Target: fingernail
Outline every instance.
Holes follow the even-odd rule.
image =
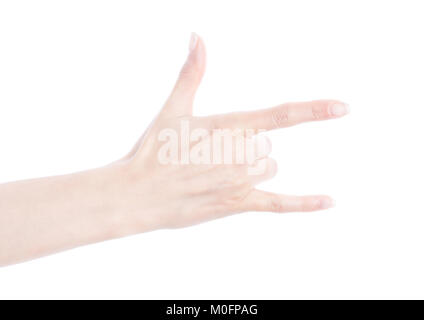
[[[330,107],[330,111],[332,116],[339,117],[345,115],[349,113],[350,109],[348,104],[340,103],[335,103]]]
[[[198,40],[198,35],[193,32],[192,31],[189,45],[189,49],[190,51],[194,50],[197,44]]]
[[[326,209],[331,208],[335,206],[335,203],[333,199],[329,198],[323,198],[321,201],[320,205],[321,209]]]
[[[255,155],[259,158],[262,158],[268,156],[272,149],[272,145],[270,139],[266,136],[259,135],[255,137],[256,141],[257,148],[256,152],[257,154]]]

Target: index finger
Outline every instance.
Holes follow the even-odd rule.
[[[245,112],[239,112],[214,116],[212,120],[216,128],[243,129],[270,130],[292,126],[305,122],[327,120],[341,117],[349,113],[349,106],[341,101],[333,100],[314,100],[316,101],[289,103],[279,105],[275,107],[261,110]]]

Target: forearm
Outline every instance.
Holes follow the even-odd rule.
[[[119,166],[111,166],[74,174],[2,184],[0,188],[0,265],[8,264],[30,259],[62,250],[86,244],[117,237],[121,235],[120,220],[115,199],[120,187],[118,176]]]

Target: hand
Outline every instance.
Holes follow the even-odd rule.
[[[68,175],[0,184],[0,266],[30,259],[81,245],[156,229],[182,227],[246,211],[270,211],[279,212],[320,210],[332,207],[332,200],[327,196],[291,196],[275,194],[255,189],[257,184],[274,176],[277,170],[276,162],[268,157],[271,150],[271,143],[266,137],[252,135],[262,131],[286,127],[308,121],[332,119],[345,115],[348,111],[347,106],[339,101],[327,100],[286,104],[265,110],[206,117],[193,117],[192,110],[194,97],[205,69],[205,48],[201,39],[193,34],[190,46],[190,53],[172,93],[157,117],[143,135],[129,154],[122,159],[106,167]]]
[[[183,227],[237,213],[248,211],[269,211],[276,212],[309,211],[331,208],[334,203],[330,197],[321,195],[301,196],[292,196],[276,194],[255,189],[257,184],[274,176],[277,171],[276,161],[268,157],[271,150],[270,140],[261,136],[251,137],[245,133],[260,130],[271,130],[290,126],[305,122],[338,118],[348,113],[348,106],[336,100],[324,100],[285,104],[263,110],[205,117],[194,117],[192,111],[195,94],[205,70],[205,47],[203,41],[194,33],[191,38],[189,55],[171,94],[161,111],[130,153],[118,163],[125,168],[125,177],[120,179],[123,183],[119,197],[122,207],[122,220],[126,226],[125,233],[134,233],[153,229]],[[211,143],[213,132],[219,129],[229,129],[233,131],[233,149],[229,152],[234,156],[237,152],[235,145],[237,137],[247,145],[250,140],[254,153],[250,162],[225,164],[208,161],[192,164],[191,152],[183,152],[184,146],[180,145],[180,135],[174,142],[178,149],[167,160],[171,163],[163,164],[157,156],[166,158],[166,154],[160,150],[164,148],[164,141],[158,141],[166,131],[181,133],[184,126],[201,131],[201,139],[187,142],[186,149],[192,149],[194,142],[201,141]],[[251,167],[260,168],[259,173],[248,173]],[[205,159],[210,160],[215,155],[208,155]],[[169,153],[173,152],[170,146]]]

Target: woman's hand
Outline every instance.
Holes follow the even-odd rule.
[[[267,211],[280,212],[320,210],[332,207],[332,200],[327,196],[291,196],[275,194],[255,189],[257,184],[274,176],[277,170],[276,162],[268,157],[271,150],[271,141],[257,133],[298,124],[304,122],[338,118],[348,113],[347,105],[333,99],[299,103],[290,103],[258,111],[199,117],[192,116],[193,100],[205,69],[205,48],[201,39],[194,34],[191,39],[189,55],[171,95],[158,115],[128,155],[108,166],[84,172],[61,176],[16,182],[0,185],[0,265],[10,264],[86,244],[137,233],[163,228],[183,227],[245,211]]]
[[[121,179],[122,183],[119,198],[125,234],[160,228],[183,227],[237,213],[248,211],[269,211],[276,212],[309,211],[331,208],[333,200],[327,196],[318,195],[304,196],[292,196],[276,194],[255,189],[257,184],[274,176],[277,171],[276,161],[268,157],[271,150],[271,143],[265,136],[252,136],[258,132],[291,126],[304,122],[338,118],[348,113],[348,106],[338,101],[328,100],[283,104],[272,108],[258,111],[199,117],[193,116],[193,101],[205,69],[205,47],[203,41],[193,33],[190,43],[190,51],[173,91],[159,114],[130,153],[120,163],[125,169]],[[231,134],[232,145],[226,148],[222,137],[220,146],[213,143],[221,138],[218,134],[224,132]],[[200,151],[202,142],[207,151],[196,153],[196,142]],[[233,158],[224,163],[225,151]],[[250,159],[248,155],[251,146]]]

